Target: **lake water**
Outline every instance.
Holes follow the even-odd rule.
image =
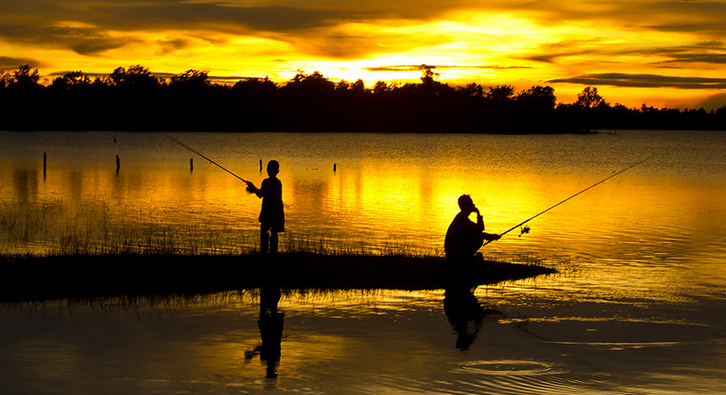
[[[479,303],[499,311],[468,324],[469,334],[458,334],[444,310],[445,292],[364,291],[284,292],[278,304],[285,317],[277,379],[267,378],[261,355],[253,350],[260,344],[258,292],[246,291],[188,299],[106,300],[83,304],[66,302],[2,305],[0,319],[0,394],[168,393],[221,394],[231,393],[390,394],[426,393],[659,394],[724,393],[726,377],[726,132],[620,131],[616,134],[503,136],[497,135],[259,134],[181,133],[172,135],[238,175],[257,184],[266,177],[259,162],[280,161],[287,230],[281,238],[281,249],[312,248],[366,253],[408,252],[441,255],[445,230],[457,211],[456,198],[468,192],[483,213],[488,232],[500,233],[577,192],[639,161],[652,158],[530,221],[531,232],[520,236],[519,228],[481,249],[485,255],[513,261],[537,261],[560,270],[556,275],[478,288],[473,292]],[[243,183],[160,134],[120,133],[0,132],[0,253],[159,251],[234,253],[256,249],[260,200],[244,192]]]

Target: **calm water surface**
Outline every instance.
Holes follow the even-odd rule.
[[[0,311],[0,392],[5,393],[295,393],[515,393],[652,394],[720,393],[726,386],[726,290],[726,132],[625,131],[616,134],[545,136],[393,135],[359,134],[174,134],[243,178],[259,183],[266,175],[260,172],[259,160],[279,159],[287,221],[282,248],[310,247],[366,252],[414,251],[441,255],[445,229],[457,211],[456,197],[469,192],[484,214],[488,232],[500,232],[619,170],[648,157],[655,157],[531,221],[531,234],[511,233],[481,250],[485,254],[512,260],[537,260],[561,270],[557,275],[475,289],[479,304],[499,310],[469,327],[471,347],[457,348],[458,336],[444,310],[445,292],[368,291],[283,294],[278,307],[285,312],[278,379],[266,379],[260,355],[252,351],[260,343],[258,295],[254,291],[208,296],[193,300],[99,301],[92,305],[55,302],[38,305],[3,305]],[[113,133],[0,133],[0,253],[145,250],[168,249],[204,252],[236,252],[256,248],[259,200],[245,193],[241,182],[196,156],[190,171],[191,153],[161,134]],[[116,172],[116,154],[122,164]]]

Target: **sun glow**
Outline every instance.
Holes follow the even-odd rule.
[[[0,5],[0,11],[15,23],[12,28],[0,29],[0,70],[9,71],[28,63],[50,79],[60,73],[79,70],[89,74],[108,74],[116,68],[139,64],[160,75],[178,74],[190,69],[206,71],[221,80],[248,77],[266,77],[283,84],[300,71],[318,71],[333,81],[363,79],[369,88],[378,81],[406,83],[419,81],[420,73],[415,67],[399,67],[426,64],[436,66],[440,81],[457,86],[475,82],[486,87],[507,84],[520,91],[535,85],[552,85],[560,102],[571,102],[585,85],[597,86],[608,102],[639,106],[647,98],[652,106],[696,104],[710,97],[726,97],[723,93],[724,30],[719,27],[725,9],[718,4],[630,2],[522,3],[491,3],[413,4],[380,2],[350,3],[320,1],[297,4],[283,0],[243,2],[194,1],[169,4],[118,4],[99,0],[93,9],[70,2],[53,2],[42,8],[43,1],[11,8]],[[715,89],[700,80],[686,86],[678,84],[681,77],[716,79]],[[603,77],[616,73],[628,75],[628,81],[615,81]]]

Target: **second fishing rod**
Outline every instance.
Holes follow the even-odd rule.
[[[652,155],[619,171],[615,172],[607,177],[599,181],[555,204],[540,212],[510,228],[499,235],[500,237],[518,228],[522,229],[522,234],[529,233],[529,227],[522,228],[527,223],[545,213],[576,197],[585,192],[635,167],[640,165],[656,156],[657,155]],[[490,240],[482,245],[486,245],[495,240]]]

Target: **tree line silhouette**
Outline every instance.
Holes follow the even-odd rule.
[[[452,86],[438,81],[435,66],[420,65],[421,75],[420,82],[402,84],[379,81],[371,88],[366,88],[362,80],[333,82],[317,71],[310,74],[301,71],[285,84],[278,84],[266,78],[243,78],[233,84],[214,83],[207,72],[192,69],[168,78],[153,75],[148,68],[138,65],[117,68],[109,76],[98,76],[94,79],[80,71],[67,73],[43,82],[37,70],[25,64],[12,72],[0,72],[0,106],[3,110],[0,125],[1,130],[113,130],[146,131],[283,131],[509,133],[565,133],[620,129],[655,129],[726,130],[726,106],[713,111],[656,108],[644,105],[640,108],[629,108],[620,104],[610,105],[600,96],[595,87],[586,87],[572,104],[558,103],[552,87],[538,85],[517,93],[511,85],[487,87],[474,83],[463,86]]]

